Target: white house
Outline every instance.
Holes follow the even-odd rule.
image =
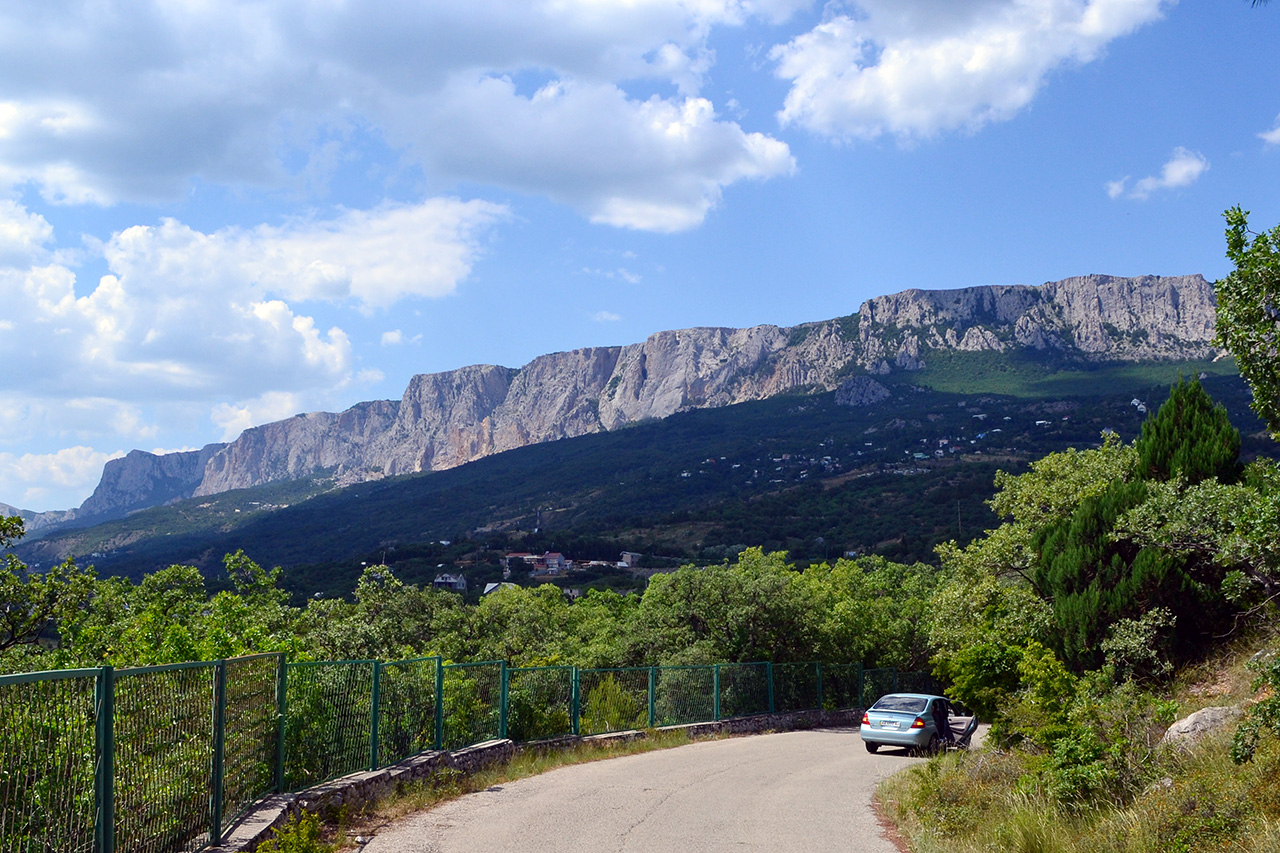
[[[466,591],[467,587],[465,576],[458,574],[442,573],[436,577],[433,583],[434,587],[443,589],[447,589],[460,592]]]

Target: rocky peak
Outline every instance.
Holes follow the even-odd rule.
[[[508,449],[601,431],[694,408],[729,405],[788,392],[837,390],[844,405],[873,405],[890,392],[881,384],[860,375],[919,369],[938,351],[1005,351],[1018,348],[1057,352],[1084,361],[1201,358],[1213,355],[1214,299],[1212,286],[1200,276],[1122,278],[1094,274],[1045,284],[973,287],[954,290],[911,290],[867,300],[857,315],[795,327],[699,328],[659,332],[641,343],[618,347],[596,347],[543,355],[519,369],[483,364],[413,377],[400,401],[363,402],[341,413],[309,413],[245,431],[236,441],[184,454],[157,456],[137,451],[108,464],[98,489],[77,513],[116,514],[186,496],[205,495],[333,470],[341,485],[390,475],[449,468]]]

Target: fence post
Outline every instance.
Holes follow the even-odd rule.
[[[774,673],[772,661],[767,661],[766,664],[768,696],[768,712],[772,715],[775,711]]]
[[[435,741],[434,746],[436,750],[443,750],[444,713],[444,679],[443,660],[441,656],[436,656],[436,665],[435,706]]]
[[[370,740],[370,771],[378,770],[379,764],[379,744],[380,734],[379,730],[380,716],[380,687],[381,665],[380,660],[373,660],[371,699]]]
[[[717,722],[720,720],[720,664],[715,664],[713,670],[713,720]]]
[[[899,672],[895,666],[893,669],[894,692],[898,692],[900,688],[899,687]]]
[[[277,712],[277,722],[275,768],[275,793],[285,793],[285,760],[287,704],[287,665],[284,653],[280,653],[278,659],[277,684],[276,688]]]
[[[652,666],[649,668],[648,691],[648,728],[655,728],[656,708],[656,667]]]
[[[824,703],[823,690],[822,664],[816,661],[815,666],[817,673],[817,709],[822,711],[825,707]]]
[[[864,682],[864,669],[862,663],[858,662],[857,696],[856,705],[865,707],[864,692],[865,685]]]
[[[499,731],[497,736],[501,739],[505,739],[507,734],[508,699],[509,695],[509,674],[507,664],[504,659],[501,664],[500,681]]]
[[[213,731],[214,737],[210,785],[210,846],[217,846],[221,844],[222,836],[221,831],[224,803],[224,765],[225,743],[226,691],[226,663],[224,659],[214,662],[214,710]]]
[[[95,770],[95,846],[98,853],[114,853],[115,848],[114,791],[114,668],[110,665],[104,665],[97,679],[95,701],[96,721],[95,719],[97,763]]]
[[[571,703],[571,732],[575,735],[580,735],[580,674],[579,669],[575,664],[572,668]]]

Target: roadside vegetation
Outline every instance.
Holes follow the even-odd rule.
[[[992,507],[1005,522],[964,547],[942,546],[942,579],[925,621],[936,672],[951,683],[953,694],[993,723],[985,751],[941,757],[884,784],[880,802],[917,851],[1112,851],[1116,853],[1280,849],[1280,663],[1275,652],[1280,594],[1280,470],[1270,459],[1240,464],[1240,437],[1196,382],[1178,384],[1132,445],[1110,440],[1100,449],[1047,455],[1019,477],[1001,475]],[[1237,270],[1218,284],[1219,343],[1236,355],[1253,392],[1253,406],[1274,438],[1280,437],[1277,306],[1280,302],[1280,228],[1259,234],[1249,231],[1245,211],[1228,210],[1227,251]],[[1208,705],[1224,709],[1230,723],[1190,741],[1160,742],[1170,723]]]

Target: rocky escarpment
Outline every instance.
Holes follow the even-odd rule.
[[[157,454],[134,450],[123,457],[106,462],[102,479],[94,492],[76,512],[77,518],[114,517],[148,507],[161,505],[189,497],[204,480],[209,461],[225,448],[225,444],[210,444],[199,450]]]
[[[1213,286],[1201,276],[1119,278],[1100,274],[1047,283],[1041,286],[989,286],[946,291],[908,291],[867,301],[859,312],[860,363],[874,374],[922,367],[927,350],[1002,351],[1018,348],[1069,353],[1084,360],[1143,360],[1204,357],[1211,354],[1215,315]]]
[[[1034,350],[1082,361],[1130,361],[1213,356],[1214,299],[1212,286],[1200,276],[1122,278],[1096,275],[1031,286],[990,286],[941,291],[914,290],[867,300],[856,315],[796,327],[700,328],[661,332],[640,343],[619,347],[589,348],[541,356],[519,369],[484,364],[413,377],[401,400],[362,403],[342,413],[312,413],[251,429],[229,445],[206,447],[201,456],[132,454],[110,466],[88,506],[133,507],[161,496],[207,495],[330,470],[342,483],[452,467],[504,450],[601,431],[694,408],[723,406],[789,392],[839,390],[846,405],[872,405],[887,393],[880,384],[849,384],[849,377],[923,368],[933,352]],[[160,461],[177,456],[172,476],[160,477]]]

